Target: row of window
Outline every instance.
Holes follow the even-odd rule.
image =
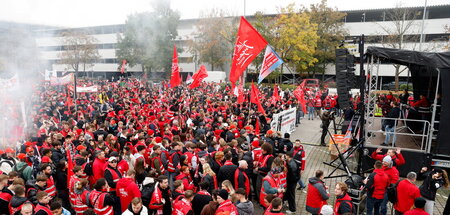
[[[102,58],[93,63],[98,64],[117,64],[122,63],[122,61],[117,59],[118,58]],[[178,57],[179,63],[192,63],[193,61],[193,57]],[[48,60],[48,63],[51,64],[61,64],[61,61],[58,59],[51,59],[53,60]]]
[[[356,11],[342,11],[348,14],[344,18],[344,22],[370,22],[391,21],[397,19],[403,15],[403,10],[406,15],[405,18],[409,20],[413,19],[416,20],[421,20],[423,17],[423,8],[409,8],[405,9],[390,9],[386,10]],[[435,19],[450,18],[450,5],[444,5],[446,6],[432,7],[428,7],[426,13],[426,19]]]
[[[397,36],[381,35],[373,35],[369,36],[365,36],[365,42],[368,43],[385,43],[391,41],[398,41],[401,39]],[[424,42],[438,42],[443,41],[441,42],[449,41],[450,37],[450,36],[449,32],[445,34],[426,34],[424,40]],[[416,42],[420,42],[420,37],[419,33],[414,35],[404,35],[403,38],[403,42],[411,43]],[[349,40],[354,38],[356,36],[348,36],[345,38]]]
[[[86,33],[90,35],[101,34],[110,34],[123,33],[125,29],[125,25],[113,25],[109,26],[99,26],[80,28],[73,28],[69,30],[72,31],[80,31]],[[68,30],[69,29],[58,29],[56,30],[51,30],[35,31],[35,36],[38,37],[55,37],[60,35]]]
[[[71,48],[71,46],[67,46],[63,45],[64,46],[42,46],[37,48],[41,51],[61,51],[70,50]],[[96,48],[99,49],[114,49],[116,48],[116,44],[114,43],[108,43],[104,44],[96,44]]]

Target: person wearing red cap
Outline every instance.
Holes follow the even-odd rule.
[[[26,160],[26,155],[22,153],[19,153],[17,156],[18,160],[19,160],[15,166],[14,165],[13,171],[16,171],[19,175],[22,178],[26,181],[30,180],[33,178],[32,175],[32,168],[25,162]]]
[[[0,171],[1,171],[5,174],[9,174],[12,170],[13,168],[16,164],[16,160],[14,159],[15,155],[14,156],[15,151],[11,148],[6,148],[5,151],[6,155],[2,160],[1,158],[0,165]]]

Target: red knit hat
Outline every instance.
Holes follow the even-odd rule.
[[[256,148],[260,147],[259,146],[259,141],[258,140],[254,140],[252,143],[252,146]]]
[[[31,147],[27,147],[26,150],[27,154],[29,152],[31,152],[35,150]]]
[[[161,143],[163,139],[162,137],[156,137],[155,140],[156,143]]]
[[[19,153],[17,156],[18,159],[20,160],[24,160],[26,157],[27,156],[23,153]]]
[[[43,156],[41,162],[42,163],[50,163],[50,158],[46,156]]]

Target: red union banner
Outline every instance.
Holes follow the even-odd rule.
[[[268,43],[244,17],[241,17],[240,24],[235,45],[230,73],[230,80],[234,85],[246,68]]]
[[[181,83],[181,79],[178,65],[177,50],[175,44],[174,47],[173,55],[172,66],[172,70],[170,83],[170,87],[173,88],[180,85]]]

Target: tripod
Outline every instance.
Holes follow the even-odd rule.
[[[335,146],[338,153],[338,157],[334,159],[330,162],[323,162],[324,164],[335,168],[334,169],[327,177],[324,178],[331,178],[346,177],[346,176],[351,178],[352,174],[358,174],[356,173],[351,171],[349,167],[348,168],[347,160],[353,153],[363,147],[364,139],[361,139],[357,144],[350,147],[342,153],[340,151],[330,131],[328,129],[328,133]],[[340,175],[332,176],[338,169],[346,172],[346,174]],[[336,166],[335,164],[339,159],[340,163],[340,164]]]

